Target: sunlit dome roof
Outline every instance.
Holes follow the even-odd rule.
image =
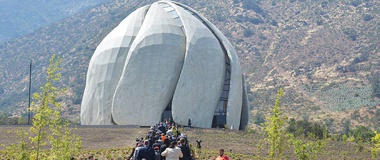
[[[86,85],[81,108],[81,123],[85,125],[106,125],[110,124],[150,126],[166,118],[171,118],[178,124],[186,126],[190,118],[192,126],[206,128],[214,127],[226,124],[229,128],[242,129],[248,124],[249,110],[244,79],[235,50],[223,34],[209,21],[191,8],[179,3],[168,1],[158,1],[151,5],[140,8],[133,12],[105,37],[96,50],[90,62],[87,75]]]

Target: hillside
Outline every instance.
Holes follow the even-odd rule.
[[[70,16],[83,10],[87,8],[96,6],[96,5],[105,1],[106,0],[83,0],[79,1],[71,0],[51,1],[39,0],[11,0],[13,1],[0,0],[0,23],[6,25],[0,25],[0,43],[5,42],[15,37],[30,33],[39,28],[44,27],[53,23],[63,18]]]
[[[324,1],[300,0],[281,1],[237,0],[216,0],[211,3],[205,0],[192,1],[184,0],[178,1],[190,6],[201,13],[218,27],[227,37],[236,48],[249,86],[249,96],[252,108],[252,124],[268,112],[269,107],[273,106],[277,90],[282,87],[285,92],[282,102],[282,108],[289,117],[314,121],[328,124],[333,131],[339,131],[342,124],[348,121],[353,125],[362,124],[379,130],[380,110],[379,104],[380,86],[379,76],[380,62],[379,34],[380,30],[379,11],[380,2],[376,0]],[[30,34],[5,43],[0,46],[0,107],[2,111],[14,114],[19,114],[26,109],[27,103],[29,60],[33,60],[33,91],[37,91],[44,80],[45,69],[51,54],[56,53],[63,58],[62,72],[63,72],[62,86],[67,88],[67,95],[61,98],[67,110],[67,116],[75,119],[79,118],[80,103],[84,88],[87,68],[93,52],[102,39],[123,19],[134,10],[153,1],[117,0],[103,4],[76,14],[47,27],[38,30]]]

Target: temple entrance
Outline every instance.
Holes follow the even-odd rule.
[[[163,113],[162,114],[161,120],[162,122],[165,121],[165,120],[170,118],[171,120],[172,118],[172,110],[171,112],[172,107],[172,103],[171,101],[165,109]]]
[[[212,123],[212,128],[224,128],[224,124],[225,125],[227,120],[226,119],[228,103],[228,96],[230,88],[231,71],[230,64],[228,57],[227,56],[225,57],[226,61],[226,68],[224,78],[223,90],[219,99],[214,115]]]
[[[212,123],[212,128],[224,128],[224,126],[226,123],[227,104],[228,101],[219,101],[217,109],[214,114],[214,115]]]
[[[224,128],[224,126],[226,123],[226,115],[222,115],[222,114],[220,115],[214,115],[212,123],[212,128]]]

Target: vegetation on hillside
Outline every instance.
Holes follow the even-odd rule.
[[[380,112],[377,75],[376,71],[380,69],[378,39],[380,31],[379,12],[380,1],[375,0],[319,1],[307,0],[273,1],[249,0],[216,0],[212,3],[204,0],[195,1],[179,0],[178,2],[188,5],[201,13],[219,28],[227,37],[236,48],[244,71],[249,88],[249,98],[251,102],[253,118],[256,118],[256,113],[260,113],[258,124],[262,123],[262,117],[270,113],[268,106],[274,103],[275,93],[279,88],[286,88],[283,97],[283,104],[282,108],[285,115],[296,120],[307,120],[311,122],[325,123],[333,133],[339,133],[343,128],[343,124],[348,118],[351,126],[363,125],[372,129],[380,129],[380,124],[375,120]],[[46,68],[41,64],[49,59],[50,53],[54,52],[65,58],[62,68],[63,77],[61,80],[68,96],[59,99],[65,111],[64,116],[78,121],[81,98],[83,93],[87,68],[91,57],[97,45],[114,27],[130,13],[139,7],[156,1],[150,0],[143,1],[125,0],[109,1],[109,2],[77,14],[48,27],[36,31],[26,36],[18,38],[0,45],[0,78],[0,109],[7,114],[20,115],[26,111],[27,101],[26,93],[27,89],[28,69],[27,65],[32,58],[34,64],[32,80],[33,92],[45,83],[42,74]],[[357,110],[359,114],[352,120],[351,115]]]

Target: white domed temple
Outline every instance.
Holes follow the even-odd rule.
[[[151,126],[167,118],[172,118],[177,124],[186,126],[190,118],[193,127],[209,128],[225,126],[235,129],[244,129],[249,123],[249,107],[245,83],[237,55],[233,47],[224,35],[211,23],[201,15],[189,7],[176,2],[166,1],[158,1],[151,5],[140,8],[133,12],[105,37],[96,49],[90,62],[87,74],[86,84],[81,107],[81,125],[128,125]]]

